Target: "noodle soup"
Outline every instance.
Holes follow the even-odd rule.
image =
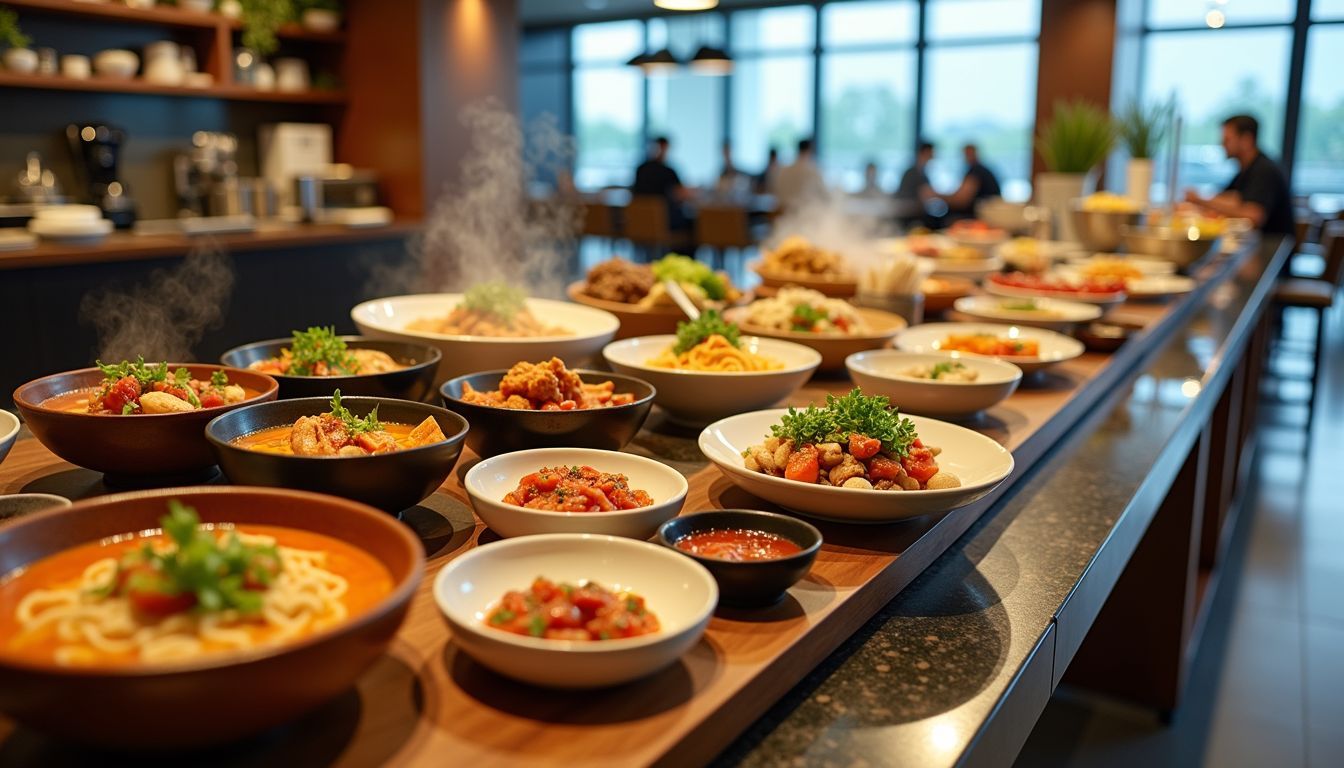
[[[278,571],[269,585],[257,591],[261,608],[254,613],[234,609],[210,610],[200,602],[187,609],[158,614],[151,611],[156,605],[109,591],[138,578],[119,569],[119,561],[147,545],[160,552],[172,548],[168,535],[159,530],[131,533],[77,546],[42,559],[0,579],[0,658],[45,665],[101,668],[188,662],[209,656],[280,645],[315,634],[368,611],[392,591],[392,577],[386,567],[368,553],[341,540],[310,531],[267,525],[202,526],[200,532],[220,545],[235,533],[244,544],[275,548],[279,558]]]

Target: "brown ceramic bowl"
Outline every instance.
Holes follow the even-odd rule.
[[[276,399],[278,388],[276,380],[261,373],[215,365],[170,364],[170,368],[185,367],[197,379],[208,379],[214,371],[224,370],[231,381],[257,394],[240,403],[183,413],[123,416],[76,413],[45,407],[42,403],[55,396],[97,386],[104,379],[98,368],[89,368],[48,376],[23,385],[14,391],[13,400],[35,437],[58,457],[80,466],[107,474],[109,484],[145,484],[161,478],[166,481],[196,479],[216,463],[215,454],[203,431],[209,420],[237,407]]]
[[[65,509],[45,511],[0,527],[0,575],[69,548],[127,532],[156,528],[170,498],[195,507],[203,522],[277,525],[324,534],[361,548],[389,569],[393,591],[367,611],[320,632],[280,646],[216,655],[194,662],[114,669],[82,669],[27,663],[0,656],[0,711],[26,725],[87,744],[115,748],[168,749],[227,742],[282,724],[348,690],[363,671],[381,655],[400,626],[424,568],[423,548],[416,536],[402,524],[370,507],[330,496],[277,489],[233,487],[195,488],[133,492],[87,500]]]

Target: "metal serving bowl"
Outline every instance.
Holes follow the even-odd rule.
[[[1075,232],[1080,242],[1090,250],[1108,252],[1115,251],[1123,239],[1123,228],[1138,225],[1143,214],[1139,211],[1127,212],[1086,210],[1079,201],[1074,201],[1071,211]]]
[[[1195,228],[1175,229],[1167,227],[1148,228],[1144,227],[1126,226],[1121,229],[1124,244],[1127,251],[1132,254],[1148,255],[1169,261],[1184,269],[1189,267],[1205,256],[1213,245],[1213,239],[1201,238]]]

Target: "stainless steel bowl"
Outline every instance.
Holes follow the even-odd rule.
[[[1137,226],[1142,216],[1142,212],[1097,211],[1084,209],[1079,202],[1075,201],[1071,209],[1072,219],[1076,235],[1081,243],[1087,248],[1094,251],[1112,252],[1122,243],[1122,228]]]
[[[1187,268],[1205,256],[1213,245],[1214,239],[1200,238],[1197,231],[1193,229],[1174,229],[1167,227],[1152,228],[1128,226],[1122,228],[1122,235],[1125,248],[1129,253],[1147,255],[1163,259],[1174,263],[1180,268]]]

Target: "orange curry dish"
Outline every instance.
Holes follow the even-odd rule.
[[[633,509],[650,506],[655,502],[646,491],[630,488],[628,476],[617,473],[605,473],[588,466],[558,466],[543,468],[522,478],[517,489],[505,495],[502,502],[533,509],[562,512],[606,512]]]
[[[635,396],[629,393],[614,393],[614,383],[610,380],[597,384],[585,384],[577,373],[567,368],[558,357],[541,363],[518,362],[504,375],[497,390],[487,391],[476,390],[465,384],[461,400],[466,403],[519,410],[577,410],[626,405],[634,402]]]

